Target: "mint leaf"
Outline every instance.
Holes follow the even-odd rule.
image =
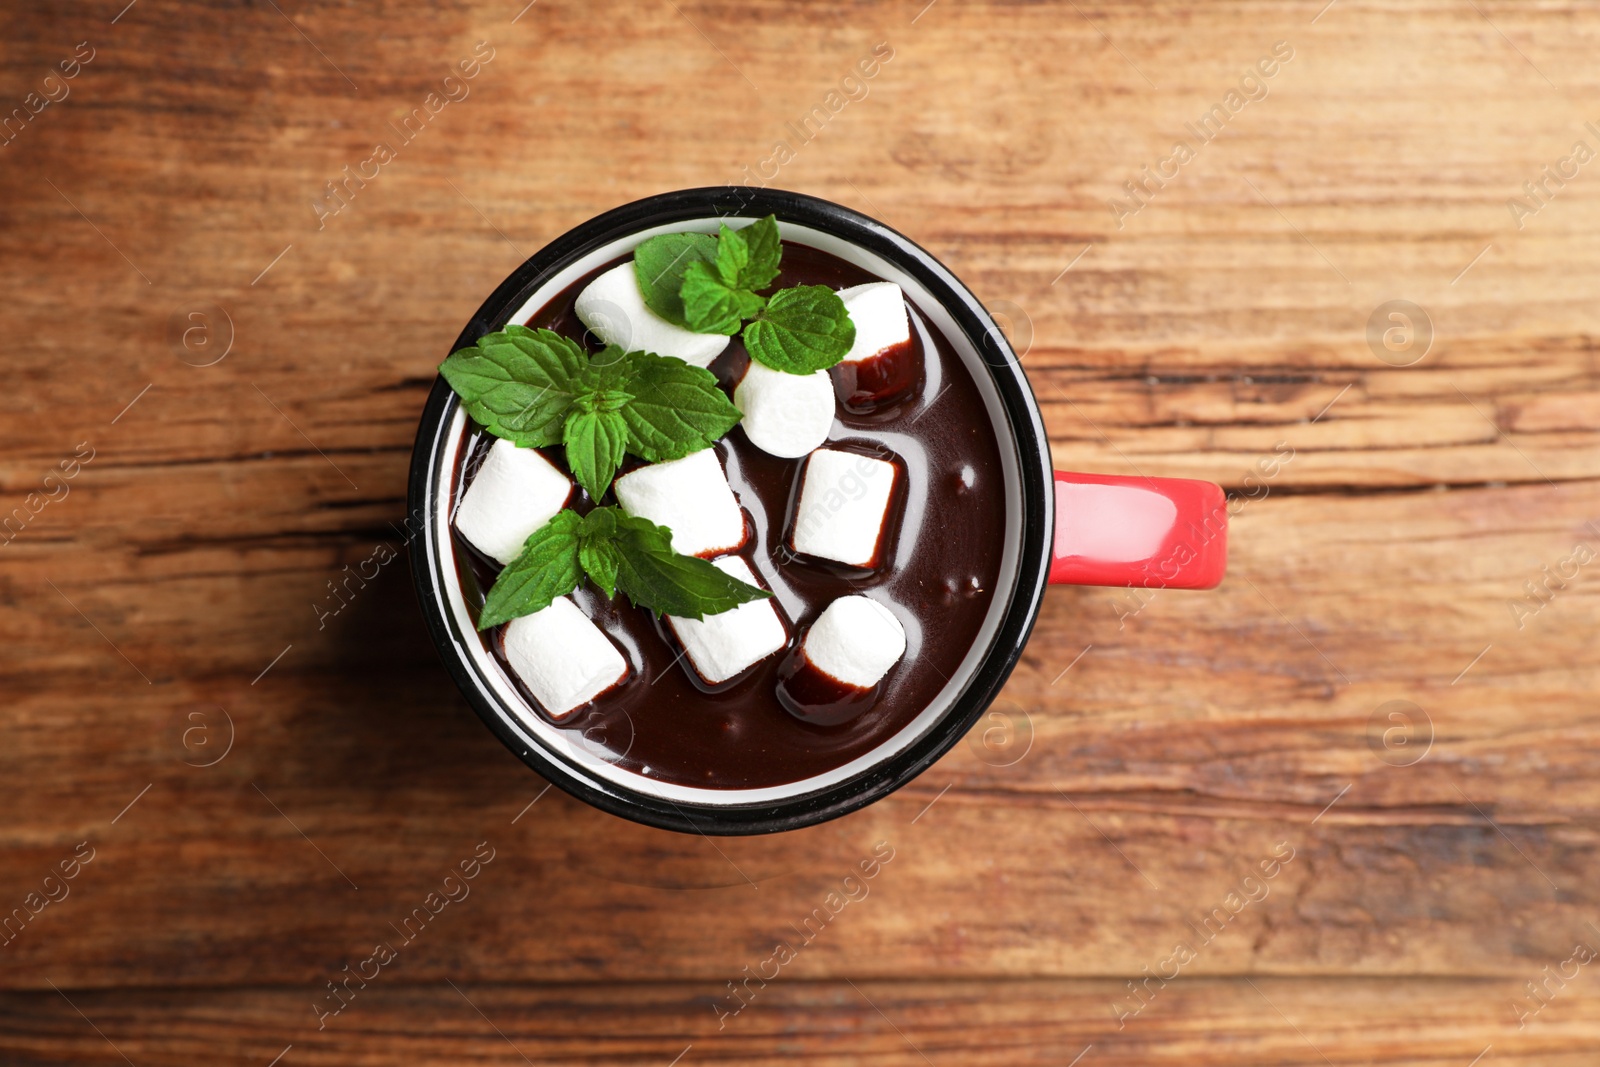
[[[615,407],[600,407],[590,410],[592,398],[583,398],[566,421],[563,437],[568,465],[574,477],[596,503],[603,497],[624,457],[629,435],[628,423]],[[624,397],[623,404],[628,398],[628,394],[606,394]]]
[[[566,414],[582,388],[581,379],[588,363],[579,345],[549,330],[531,330],[524,326],[508,325],[504,330],[480,337],[475,346],[453,352],[438,368],[460,397],[469,415],[491,433],[525,447],[547,446],[560,442]]]
[[[620,410],[628,431],[627,451],[651,463],[680,458],[712,445],[737,424],[742,414],[717,385],[715,376],[708,370],[690,366],[679,359],[644,353],[633,353],[628,356],[633,366],[629,389],[634,398]]]
[[[769,216],[736,232],[746,247],[748,253],[746,262],[737,276],[730,280],[730,284],[753,291],[757,291],[767,287],[776,279],[780,270],[781,250],[781,239],[775,216]],[[719,267],[721,260],[721,243],[719,242]]]
[[[633,366],[622,346],[612,344],[605,347],[602,351],[591,356],[582,378],[582,384],[585,391],[600,393],[626,390],[633,371]]]
[[[584,570],[599,589],[603,591],[608,599],[614,597],[618,570],[621,560],[620,554],[616,546],[608,540],[584,541],[580,547],[579,554],[580,562]]]
[[[722,223],[719,227],[716,255],[713,263],[723,283],[729,287],[736,288],[745,285],[740,279],[750,261],[750,249],[742,235]]]
[[[705,560],[675,553],[670,546],[670,531],[645,519],[626,515],[619,510],[615,517],[616,532],[614,543],[619,558],[615,584],[634,604],[661,614],[697,619],[727,611],[743,603],[769,597],[773,594],[729,576]]]
[[[530,535],[518,557],[504,568],[491,588],[480,613],[477,625],[480,631],[520,616],[525,616],[544,609],[556,598],[572,592],[583,578],[580,569],[578,532],[582,521],[575,512],[567,509],[557,513],[549,522]]]
[[[717,240],[710,235],[694,233],[658,235],[643,242],[635,249],[634,264],[635,275],[646,305],[658,315],[679,326],[687,326],[680,293],[685,273],[691,263],[714,260],[717,253]]]
[[[825,286],[801,286],[780,290],[769,300],[766,308],[744,329],[743,340],[751,357],[774,369],[795,374],[806,374],[835,365],[848,353],[855,340],[855,328],[842,301],[834,291]]]
[[[579,533],[580,539],[585,542],[613,539],[616,533],[616,520],[621,511],[615,506],[593,508],[584,518]]]
[[[616,577],[621,558],[615,543],[617,509],[613,507],[593,509],[584,519],[580,533],[579,559],[583,568],[593,582],[610,598],[615,596]]]
[[[767,304],[765,299],[748,290],[730,286],[722,272],[719,252],[719,263],[694,262],[685,272],[681,294],[686,321],[690,329],[700,333],[731,335],[738,332],[744,319],[758,313]],[[731,244],[743,248],[736,236]]]

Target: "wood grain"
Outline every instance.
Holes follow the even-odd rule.
[[[677,1055],[681,1062],[922,1065],[951,1062],[1000,1067],[1098,1062],[1113,1065],[1267,1063],[1292,1067],[1380,1063],[1419,1067],[1468,1062],[1485,1050],[1474,1033],[1495,996],[1484,984],[1466,981],[1390,982],[1260,979],[1249,983],[1194,979],[1172,984],[1119,1031],[1108,1009],[1124,983],[1103,981],[817,981],[798,978],[773,984],[720,1029],[707,999],[671,985],[402,985],[363,993],[323,1031],[300,1034],[282,1061],[316,1065],[669,1063]],[[94,990],[75,993],[70,1006],[54,993],[7,994],[0,1002],[18,1065],[125,1063],[116,1048],[137,1064],[265,1064],[290,1043],[282,1036],[304,1009],[300,996],[277,991],[173,992],[144,989],[112,996]],[[1560,1022],[1543,1018],[1494,1044],[1484,1061],[1528,1067],[1578,1067],[1590,1063],[1599,1023],[1592,1000],[1569,1004]],[[92,1018],[103,1036],[83,1023]]]
[[[532,4],[158,4],[13,12],[0,47],[0,116],[87,40],[95,58],[0,151],[6,389],[0,393],[0,519],[22,506],[27,520],[1,548],[0,910],[20,907],[83,842],[94,858],[0,948],[0,1058],[9,1063],[623,1063],[1324,1064],[1589,1064],[1600,1041],[1600,994],[1590,971],[1552,980],[1579,942],[1600,947],[1600,657],[1592,563],[1550,583],[1579,545],[1600,546],[1600,359],[1596,356],[1600,162],[1557,185],[1542,176],[1582,140],[1599,149],[1598,14],[1589,3],[1133,2]],[[1230,578],[1214,595],[1055,588],[994,718],[908,789],[848,819],[778,838],[713,842],[636,828],[545,788],[480,726],[436,663],[398,561],[337,616],[318,623],[329,579],[398,538],[411,440],[435,366],[476,304],[527,254],[598,211],[666,189],[740,180],[881,41],[894,55],[773,180],[877,215],[939,255],[1012,329],[1062,468],[1209,478],[1237,493]],[[449,905],[322,1031],[313,1006],[345,968],[369,956],[481,841],[495,851],[465,899]],[[880,840],[896,858],[745,1010],[718,1029],[718,1005]],[[483,42],[495,56],[341,211],[320,221],[311,204]],[[1394,299],[1421,305],[1433,336],[1424,356],[1380,358],[1368,340],[1374,311]],[[1280,42],[1293,52],[1212,141],[1187,132]],[[1180,139],[1196,152],[1136,213],[1125,189]],[[1192,939],[1196,955],[1130,1019],[1131,989]],[[1259,863],[1294,850],[1269,881]]]

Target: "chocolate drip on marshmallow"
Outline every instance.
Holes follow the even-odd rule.
[[[812,624],[793,655],[785,663],[776,689],[779,702],[791,715],[814,725],[835,725],[852,720],[867,711],[877,699],[879,684],[906,652],[905,629],[890,609],[866,596],[854,595],[835,599]]]
[[[789,547],[797,553],[860,568],[872,569],[883,563],[885,532],[891,521],[890,507],[899,494],[894,493],[901,473],[898,463],[838,449],[818,448],[806,461],[791,523]]]
[[[833,369],[833,381],[840,405],[853,414],[871,414],[904,400],[917,389],[923,370],[911,339],[910,323],[903,292],[894,282],[872,282],[838,290],[857,332],[851,351]]]

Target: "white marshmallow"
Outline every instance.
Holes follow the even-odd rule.
[[[806,455],[825,441],[834,419],[835,397],[832,378],[825,369],[810,374],[797,375],[775,370],[753,360],[734,392],[733,401],[743,414],[741,425],[752,444],[770,454],[784,458],[796,458]]]
[[[838,294],[844,303],[856,330],[855,340],[850,351],[843,358],[843,362],[860,362],[873,358],[892,346],[910,341],[910,326],[903,293],[897,284],[890,282],[872,282],[840,290]]]
[[[667,621],[682,644],[695,670],[707,683],[715,685],[734,677],[758,662],[787,646],[788,634],[771,598],[747,602],[727,611],[698,620],[668,616]],[[755,573],[742,557],[734,555],[713,561],[713,565],[732,577],[752,585],[759,585]]]
[[[907,648],[904,627],[891,611],[876,601],[860,594],[835,599],[813,623],[804,640],[803,647],[806,658],[820,671],[845,684],[866,688],[876,685],[903,655]]]
[[[857,454],[818,448],[807,461],[790,543],[796,552],[861,567],[871,567],[877,557],[888,505],[898,472],[893,463]]]
[[[742,548],[746,538],[745,519],[714,450],[707,448],[680,459],[643,466],[616,479],[613,484],[619,503],[628,514],[644,518],[672,530],[671,548],[680,554],[705,556],[721,554]]]
[[[678,358],[697,367],[706,367],[727,347],[729,336],[697,333],[676,325],[658,315],[646,305],[637,280],[633,261],[629,260],[595,278],[576,298],[574,309],[579,319],[605,344],[616,344],[629,351],[640,350]]]
[[[612,640],[568,597],[559,597],[541,611],[509,621],[504,632],[504,649],[515,674],[553,718],[561,718],[623,681],[629,671],[626,662]]]
[[[536,449],[518,447],[504,438],[495,441],[468,487],[458,507],[454,526],[472,545],[504,565],[518,557],[527,538],[566,506],[573,484]]]

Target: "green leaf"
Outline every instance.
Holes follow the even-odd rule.
[[[561,440],[563,424],[576,396],[583,391],[581,380],[588,363],[581,348],[573,342],[549,330],[531,330],[524,326],[510,325],[501,331],[485,335],[473,347],[455,351],[440,365],[440,372],[460,397],[469,415],[492,433],[527,448],[553,445]]]
[[[697,619],[727,611],[743,603],[769,597],[773,594],[729,576],[705,560],[676,553],[670,547],[671,531],[641,518],[618,512],[615,518],[616,530],[615,542],[619,562],[615,585],[634,603],[657,613]]]
[[[750,249],[743,237],[723,223],[719,227],[716,256],[713,262],[717,274],[725,285],[732,288],[742,287],[741,276],[750,262]]]
[[[563,437],[568,465],[574,477],[592,499],[598,502],[604,495],[624,457],[629,436],[629,424],[618,410],[601,408],[586,410],[589,398],[585,398],[566,421]]]
[[[779,274],[781,257],[781,238],[775,216],[769,216],[736,232],[747,248],[748,253],[747,260],[739,275],[731,280],[730,284],[753,291],[758,291],[772,284]],[[719,264],[721,250],[719,241]]]
[[[617,517],[621,512],[613,506],[592,509],[585,517],[580,532],[580,562],[591,579],[610,598],[615,596],[616,577],[621,561],[620,553],[615,543]]]
[[[680,458],[712,445],[737,424],[742,414],[720,389],[711,371],[689,365],[679,359],[635,352],[629,357],[634,367],[629,389],[635,396],[620,412],[628,428],[627,451],[651,463]]]
[[[531,614],[547,607],[555,598],[572,592],[583,578],[580,568],[578,531],[582,521],[575,512],[567,509],[557,513],[549,522],[530,535],[518,557],[504,568],[490,590],[479,616],[477,629],[484,630],[514,618]]]
[[[579,553],[580,563],[588,576],[608,598],[614,598],[618,571],[621,561],[621,555],[615,544],[607,540],[585,539],[580,546]]]
[[[717,239],[707,234],[680,233],[659,235],[643,242],[635,250],[634,263],[635,275],[646,305],[658,315],[677,325],[686,326],[683,304],[680,294],[686,269],[694,262],[715,260],[717,252]]]
[[[615,506],[593,508],[585,517],[579,532],[580,539],[584,541],[599,540],[608,540],[614,538],[616,531],[616,520],[618,515],[623,513]]]
[[[777,291],[757,318],[746,326],[742,339],[751,357],[774,369],[795,374],[806,374],[835,365],[848,353],[855,340],[855,328],[842,301],[834,291],[825,286],[800,286]]]
[[[589,573],[607,592],[608,597],[614,595],[615,575],[618,560],[614,543],[616,535],[616,518],[622,513],[617,506],[595,507],[585,516],[580,532],[580,559]]]
[[[729,286],[720,273],[720,267],[706,262],[697,262],[690,265],[685,274],[681,294],[686,320],[690,329],[700,333],[731,335],[738,332],[744,319],[756,314],[767,304],[765,299],[748,290]]]
[[[624,349],[617,345],[608,345],[602,351],[591,356],[582,378],[584,390],[594,393],[625,392],[633,371],[633,365]]]

